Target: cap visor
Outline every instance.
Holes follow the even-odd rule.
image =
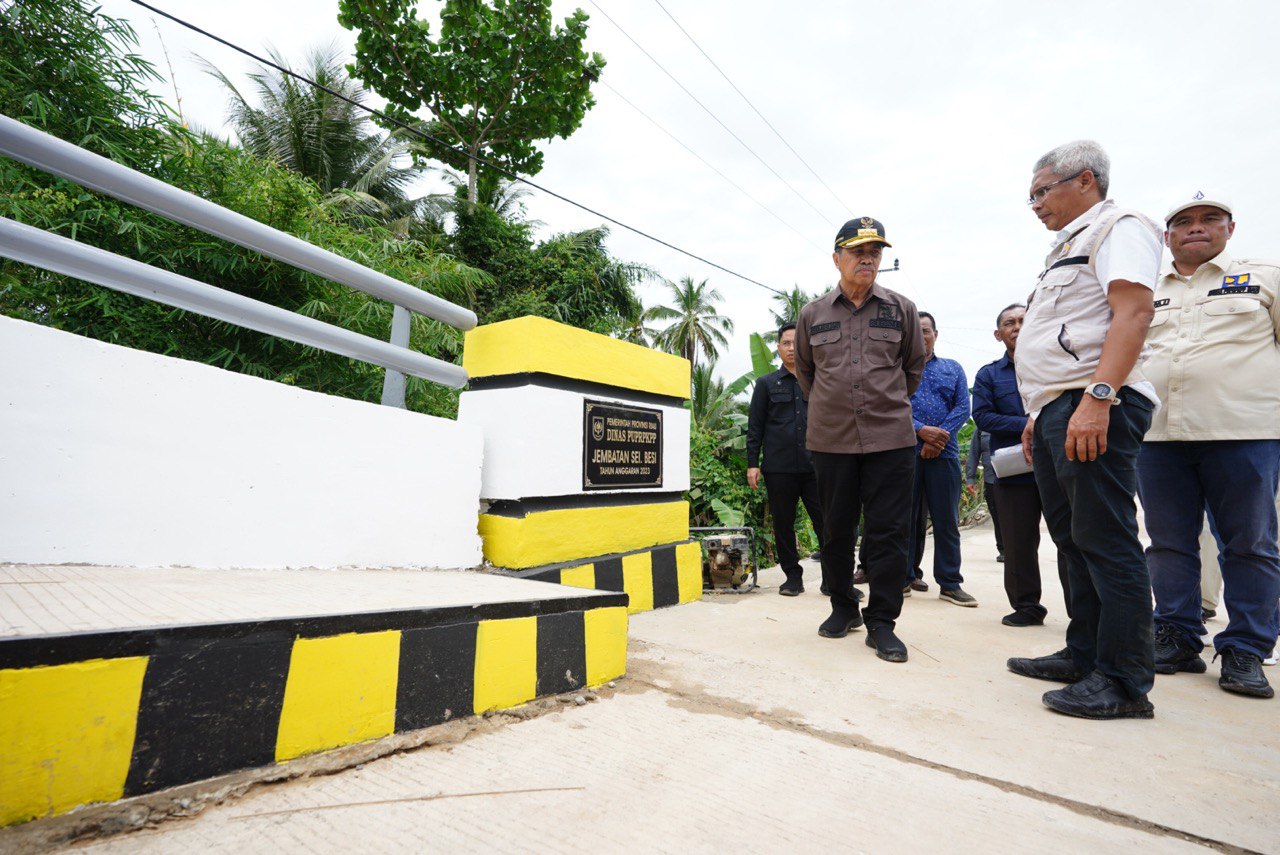
[[[837,248],[851,248],[860,245],[873,242],[881,244],[886,247],[893,247],[888,241],[880,237],[857,237],[846,240],[837,244]]]

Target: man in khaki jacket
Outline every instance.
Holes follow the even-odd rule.
[[[1164,402],[1144,440],[1138,463],[1139,489],[1151,543],[1146,553],[1155,597],[1156,673],[1205,673],[1200,578],[1199,534],[1206,504],[1224,545],[1221,568],[1229,623],[1212,641],[1222,661],[1219,685],[1226,691],[1262,698],[1275,696],[1260,665],[1275,645],[1278,629],[1277,600],[1280,596],[1280,550],[1277,546],[1276,497],[1280,468],[1280,266],[1270,262],[1235,259],[1225,249],[1235,229],[1231,206],[1221,196],[1198,193],[1175,204],[1166,217],[1165,241],[1172,255],[1154,290],[1155,316],[1147,338],[1152,350],[1145,370]]]
[[[889,246],[882,223],[866,216],[845,223],[836,236],[833,260],[841,278],[836,288],[803,307],[797,323],[796,377],[809,402],[807,445],[813,458],[825,525],[821,554],[823,577],[829,586],[832,612],[819,628],[820,636],[839,639],[866,621],[868,643],[884,661],[906,662],[908,649],[893,631],[903,603],[903,578],[908,568],[910,510],[916,440],[909,397],[920,384],[926,354],[916,307],[909,299],[876,283],[883,247]],[[864,537],[870,597],[863,612],[851,592],[855,533],[860,513],[865,517]]]

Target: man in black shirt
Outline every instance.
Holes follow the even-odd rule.
[[[756,490],[763,470],[773,525],[779,563],[787,577],[778,592],[785,596],[796,596],[804,591],[794,528],[798,501],[803,500],[820,544],[823,522],[816,478],[806,443],[807,404],[795,376],[795,323],[786,323],[779,330],[778,351],[784,367],[756,381],[750,406],[746,441],[748,461],[747,479],[750,487]],[[760,462],[762,447],[764,462]]]

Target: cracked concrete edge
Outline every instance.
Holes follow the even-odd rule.
[[[419,730],[394,734],[383,738],[307,756],[276,765],[257,768],[105,804],[86,805],[63,815],[32,820],[24,824],[0,829],[0,852],[27,855],[56,851],[71,844],[116,836],[147,828],[154,828],[168,821],[197,817],[205,809],[238,799],[262,787],[303,779],[335,775],[378,759],[417,750],[456,745],[472,737],[493,732],[510,725],[614,695],[619,681],[612,681],[606,685],[538,699],[510,709],[490,711],[481,716],[470,716]]]
[[[1062,796],[1040,789],[929,760],[873,741],[856,733],[843,733],[818,728],[804,722],[798,713],[783,709],[760,710],[742,701],[713,694],[700,684],[684,683],[674,676],[670,667],[660,662],[636,655],[650,649],[651,645],[633,639],[629,653],[627,682],[619,690],[630,694],[657,691],[670,696],[675,704],[689,712],[720,715],[753,720],[771,728],[812,737],[837,746],[874,753],[885,758],[949,775],[957,779],[984,784],[1005,792],[1059,807],[1092,819],[1158,837],[1174,838],[1233,855],[1264,855],[1256,851],[1144,819],[1138,816]]]

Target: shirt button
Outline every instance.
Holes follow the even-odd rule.
[[[864,411],[860,408],[859,408],[857,409],[856,410],[856,414],[862,414],[863,412]]]
[[[858,389],[860,388],[860,384],[855,383],[853,386],[854,389]]]
[[[853,358],[852,361],[855,364],[859,362],[859,359],[857,358]]]

